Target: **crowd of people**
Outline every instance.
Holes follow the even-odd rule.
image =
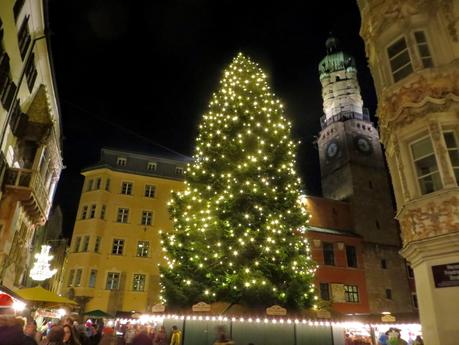
[[[112,327],[104,326],[102,322],[98,322],[94,323],[90,321],[81,324],[69,317],[64,318],[56,322],[48,322],[43,330],[39,330],[36,322],[32,319],[28,320],[20,317],[0,317],[0,345],[182,345],[182,335],[177,326],[173,326],[171,331],[168,335],[164,326],[157,327],[128,324],[121,326],[118,331],[119,336],[116,336],[116,330]]]

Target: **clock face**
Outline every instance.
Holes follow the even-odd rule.
[[[326,154],[328,158],[332,158],[336,156],[338,152],[339,149],[338,144],[336,141],[332,141],[327,145],[326,150]]]
[[[372,146],[370,141],[364,137],[359,136],[354,139],[354,143],[357,149],[362,153],[366,154],[370,154],[372,151]]]

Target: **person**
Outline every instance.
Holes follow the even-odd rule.
[[[114,329],[110,327],[104,327],[102,331],[102,337],[98,345],[112,345],[114,342],[115,337],[114,336]]]
[[[181,345],[181,331],[179,330],[178,329],[176,325],[175,324],[172,328],[171,340],[170,345]]]
[[[413,345],[424,345],[423,339],[422,339],[420,335],[418,335],[415,339],[413,343]]]
[[[23,341],[25,336],[19,322],[16,318],[9,316],[10,314],[8,316],[0,315],[0,345],[24,345]]]
[[[64,332],[64,336],[63,343],[66,345],[81,345],[78,338],[75,333],[73,326],[70,324],[64,324],[63,328]]]
[[[41,342],[42,336],[40,332],[38,332],[37,328],[37,324],[35,320],[31,320],[29,321],[28,321],[25,327],[24,332],[25,335],[34,339],[35,343],[38,344]]]
[[[127,325],[127,329],[124,336],[125,344],[127,345],[131,345],[136,334],[136,331],[134,327],[131,323],[128,323]]]
[[[64,333],[63,327],[55,325],[50,328],[49,332],[45,338],[46,339],[42,340],[41,345],[63,345]]]
[[[154,342],[154,345],[166,345],[167,343],[167,338],[166,331],[164,326],[161,326],[159,330],[156,334]]]
[[[147,331],[145,327],[141,327],[136,335],[133,340],[132,345],[150,345],[153,343],[147,333]]]
[[[390,331],[388,331],[384,333],[381,333],[379,338],[378,341],[378,345],[388,345],[388,332]]]

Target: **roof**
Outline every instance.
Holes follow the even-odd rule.
[[[38,286],[33,288],[29,288],[19,289],[15,291],[21,298],[30,302],[39,302],[58,305],[62,304],[73,305],[77,305],[77,303],[67,298],[58,295],[48,290],[47,290],[40,286]]]

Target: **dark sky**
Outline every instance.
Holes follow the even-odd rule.
[[[366,65],[363,42],[359,36],[360,18],[356,1],[269,1],[191,0],[187,1],[99,0],[50,0],[51,44],[60,102],[64,137],[64,163],[66,167],[59,183],[56,200],[64,210],[64,235],[70,236],[78,204],[83,179],[80,173],[82,168],[97,161],[101,146],[138,149],[152,142],[161,144],[186,155],[192,155],[198,122],[206,108],[212,92],[216,90],[222,71],[240,50],[258,62],[269,75],[273,90],[286,106],[286,114],[293,122],[294,136],[302,141],[298,156],[299,168],[307,191],[311,194],[320,194],[320,175],[317,152],[312,143],[320,128],[319,118],[322,114],[321,89],[316,66],[325,54],[325,41],[330,30],[340,39],[342,47],[356,58],[364,103],[374,114],[375,98],[372,80]]]

